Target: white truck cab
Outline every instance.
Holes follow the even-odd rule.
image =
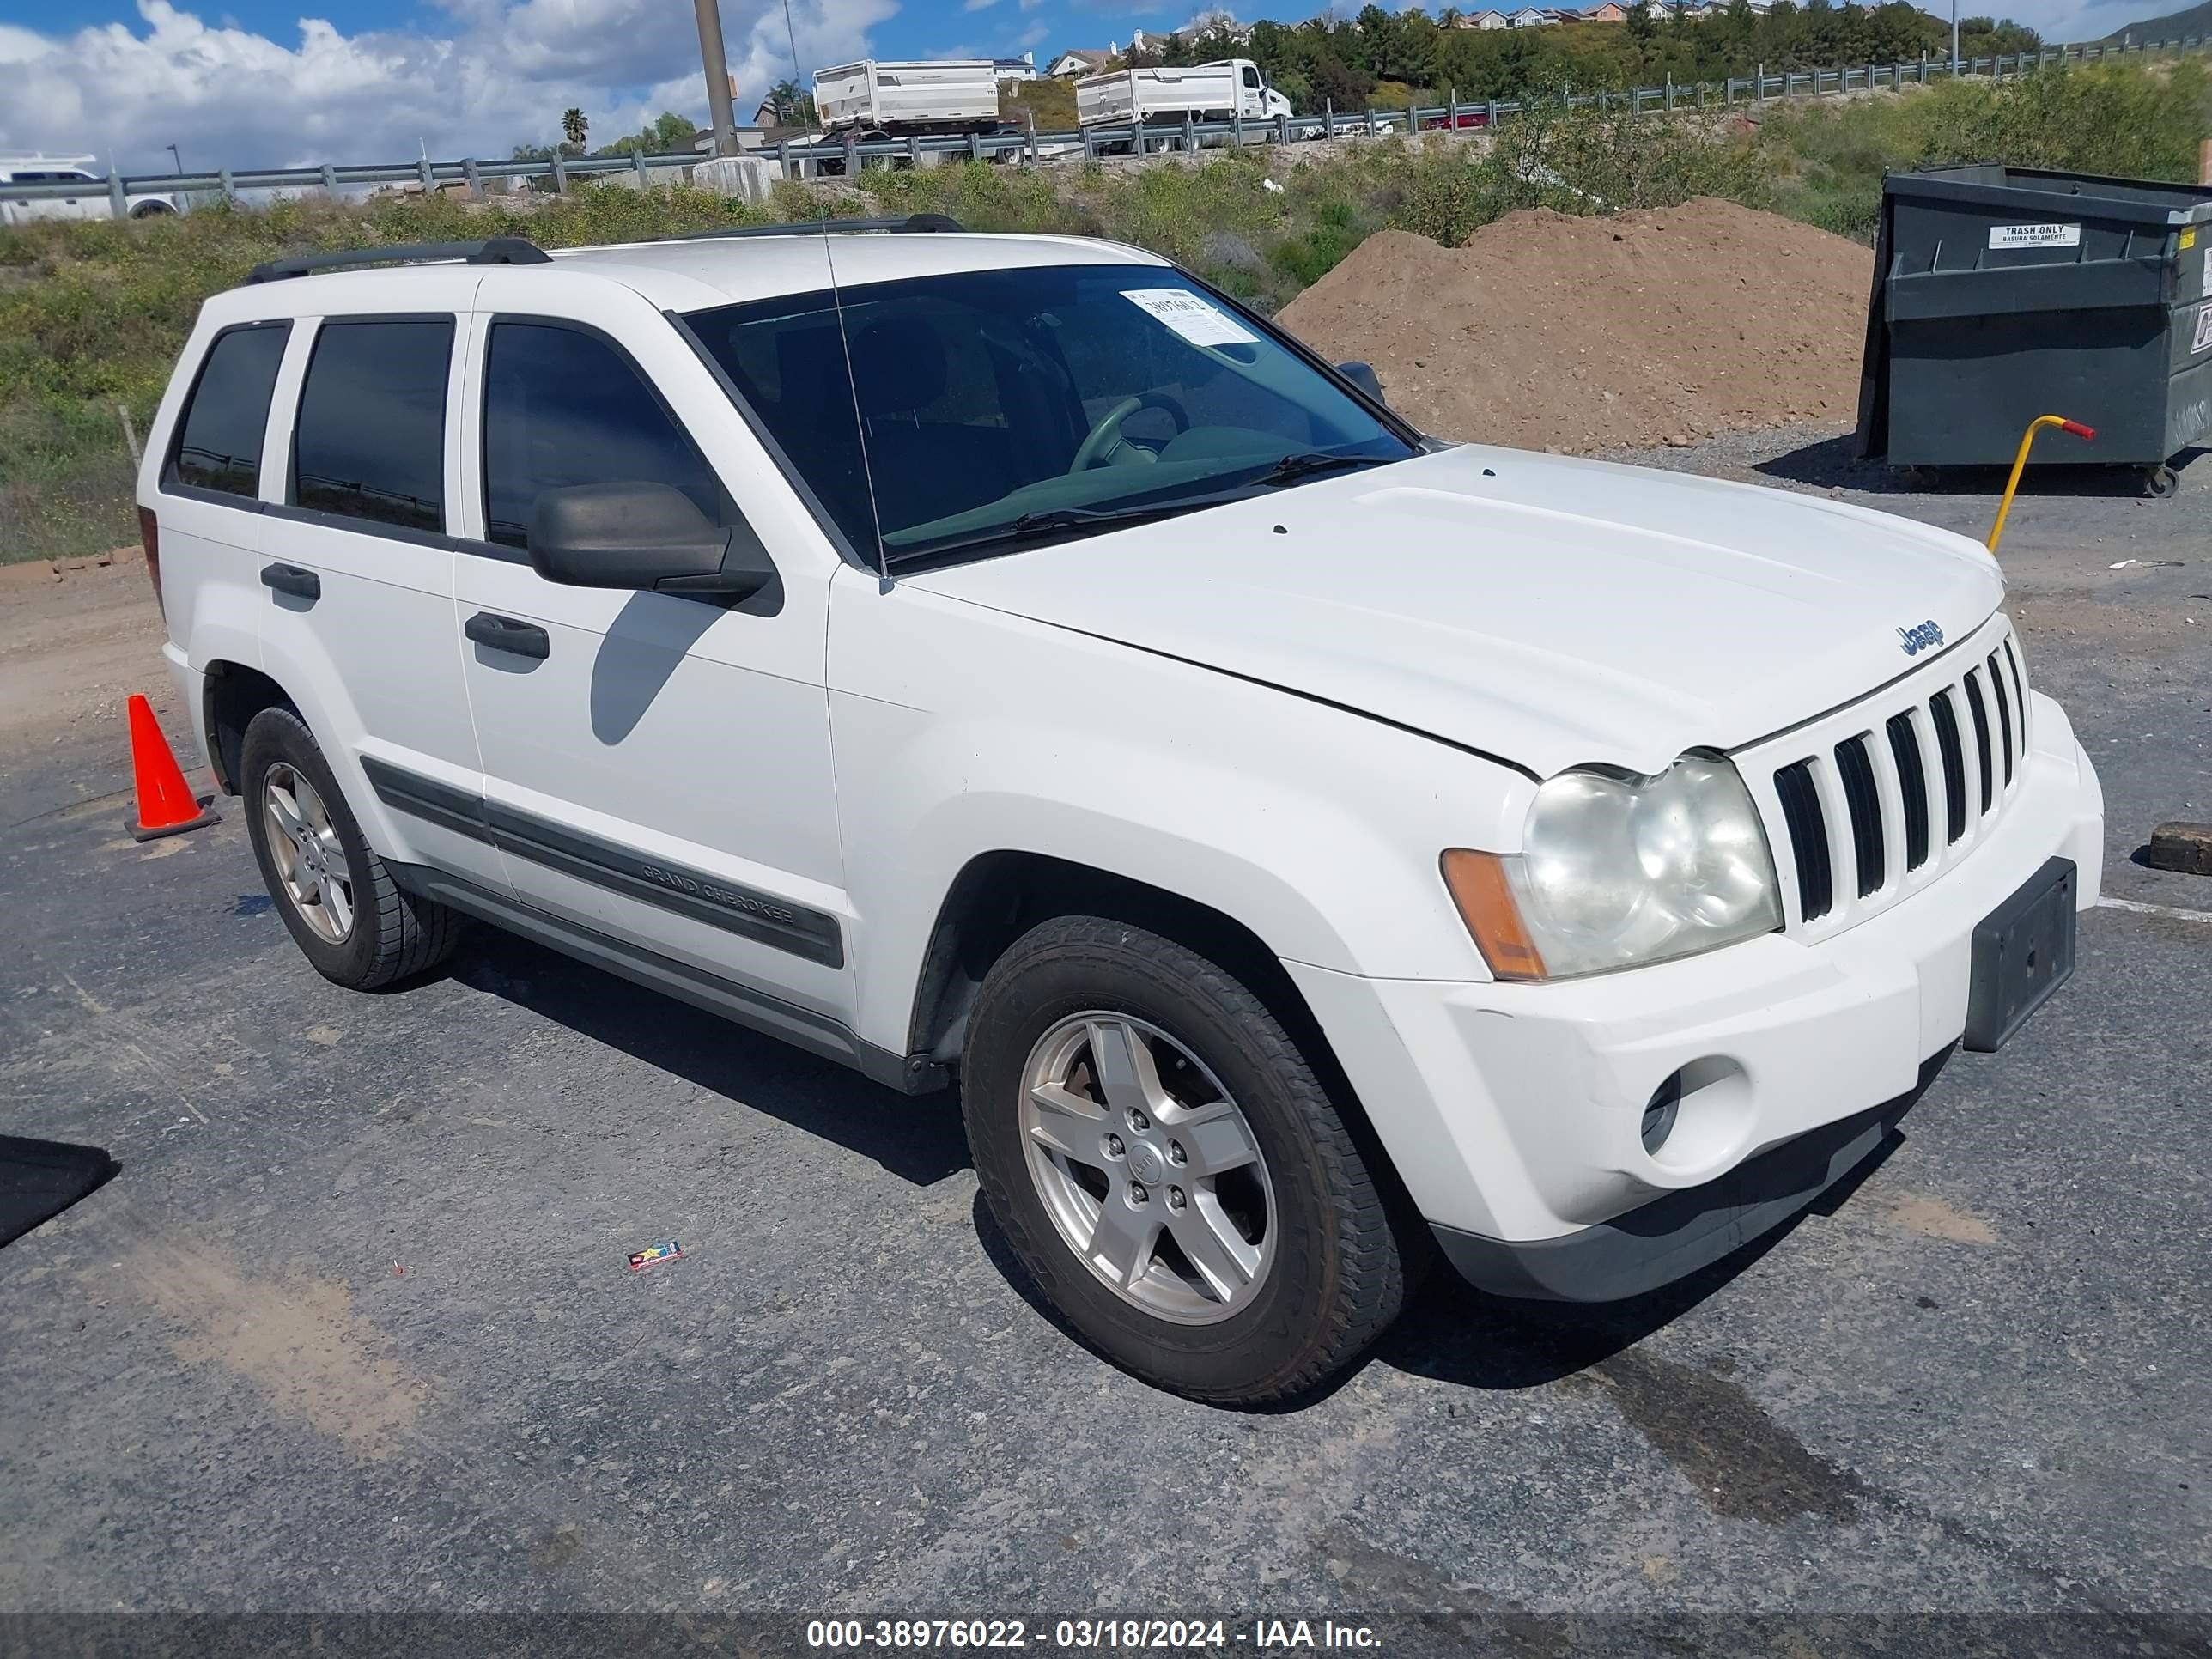
[[[957,1086],[981,1189],[1026,1270],[1086,1342],[1136,1374],[1200,1399],[1250,1403],[1297,1396],[1356,1360],[1438,1251],[1476,1285],[1524,1297],[1616,1299],[1674,1279],[1778,1224],[1860,1164],[1954,1050],[1994,1048],[2063,980],[2100,872],[2101,793],[2062,708],[2034,690],[1990,555],[1963,538],[1828,500],[1421,435],[1349,374],[1152,253],[1083,238],[952,234],[920,222],[838,235],[758,234],[546,253],[501,240],[459,261],[368,268],[404,249],[280,262],[204,304],[154,427],[138,495],[176,678],[291,934],[319,972],[364,988],[433,970],[473,916],[787,1039],[914,1096]]]

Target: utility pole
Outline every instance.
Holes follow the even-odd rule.
[[[719,155],[735,155],[737,149],[734,113],[718,0],[694,0],[708,88],[710,118],[714,135],[714,151]]]
[[[174,172],[179,176],[182,176],[181,161],[178,145],[172,143],[165,147],[172,155]]]
[[[1951,30],[1951,77],[1955,82],[1960,72],[1960,36],[1958,0],[1952,0]]]

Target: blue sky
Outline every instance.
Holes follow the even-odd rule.
[[[425,147],[437,158],[503,155],[517,143],[552,141],[563,108],[581,106],[601,143],[671,107],[703,121],[705,100],[691,7],[680,0],[0,0],[0,149],[112,156],[128,173],[167,170],[173,142],[192,168],[404,160]],[[1038,55],[1127,40],[1133,28],[1173,28],[1198,9],[1194,0],[788,0],[800,74],[855,56]],[[728,57],[747,110],[771,82],[793,72],[784,0],[721,0]],[[2006,9],[2055,38],[2089,39],[2160,8],[2156,0],[2022,0]],[[1273,15],[1309,15],[1318,0],[1298,0]],[[1989,0],[1961,0],[1968,11],[1991,10]]]

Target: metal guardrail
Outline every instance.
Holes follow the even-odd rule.
[[[787,141],[750,155],[779,162],[785,177],[808,177],[833,167],[851,173],[869,163],[922,165],[924,156],[958,155],[972,161],[1050,160],[1127,149],[1137,154],[1362,134],[1378,135],[1413,126],[1486,127],[1524,112],[1523,100],[1461,101],[1455,96],[1445,105],[1269,118],[1042,133],[977,134],[804,144]],[[690,169],[708,157],[683,154],[616,157],[408,162],[111,177],[100,183],[116,218],[125,217],[133,196],[218,193],[234,203],[241,191],[415,185],[427,191],[456,183],[479,195],[488,179],[550,179],[556,191],[578,182],[629,173],[642,186],[656,174]],[[1954,76],[1948,59],[1921,60],[1734,77],[1568,96],[1570,107],[1624,108],[1636,114],[1931,83]],[[1958,76],[2005,79],[2063,64],[2106,62],[2151,53],[2201,50],[2212,38],[2190,36],[2159,42],[2045,47],[2037,52],[1962,60]],[[83,181],[0,185],[0,203],[82,198],[89,193]]]

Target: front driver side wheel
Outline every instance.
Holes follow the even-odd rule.
[[[1224,968],[1168,938],[1103,917],[1066,916],[1040,924],[1011,945],[986,976],[969,1022],[963,1060],[963,1109],[976,1172],[992,1212],[1031,1279],[1083,1340],[1115,1364],[1156,1385],[1217,1404],[1261,1405],[1303,1394],[1350,1365],[1396,1316],[1407,1287],[1392,1201],[1316,1073],[1268,1006]]]

